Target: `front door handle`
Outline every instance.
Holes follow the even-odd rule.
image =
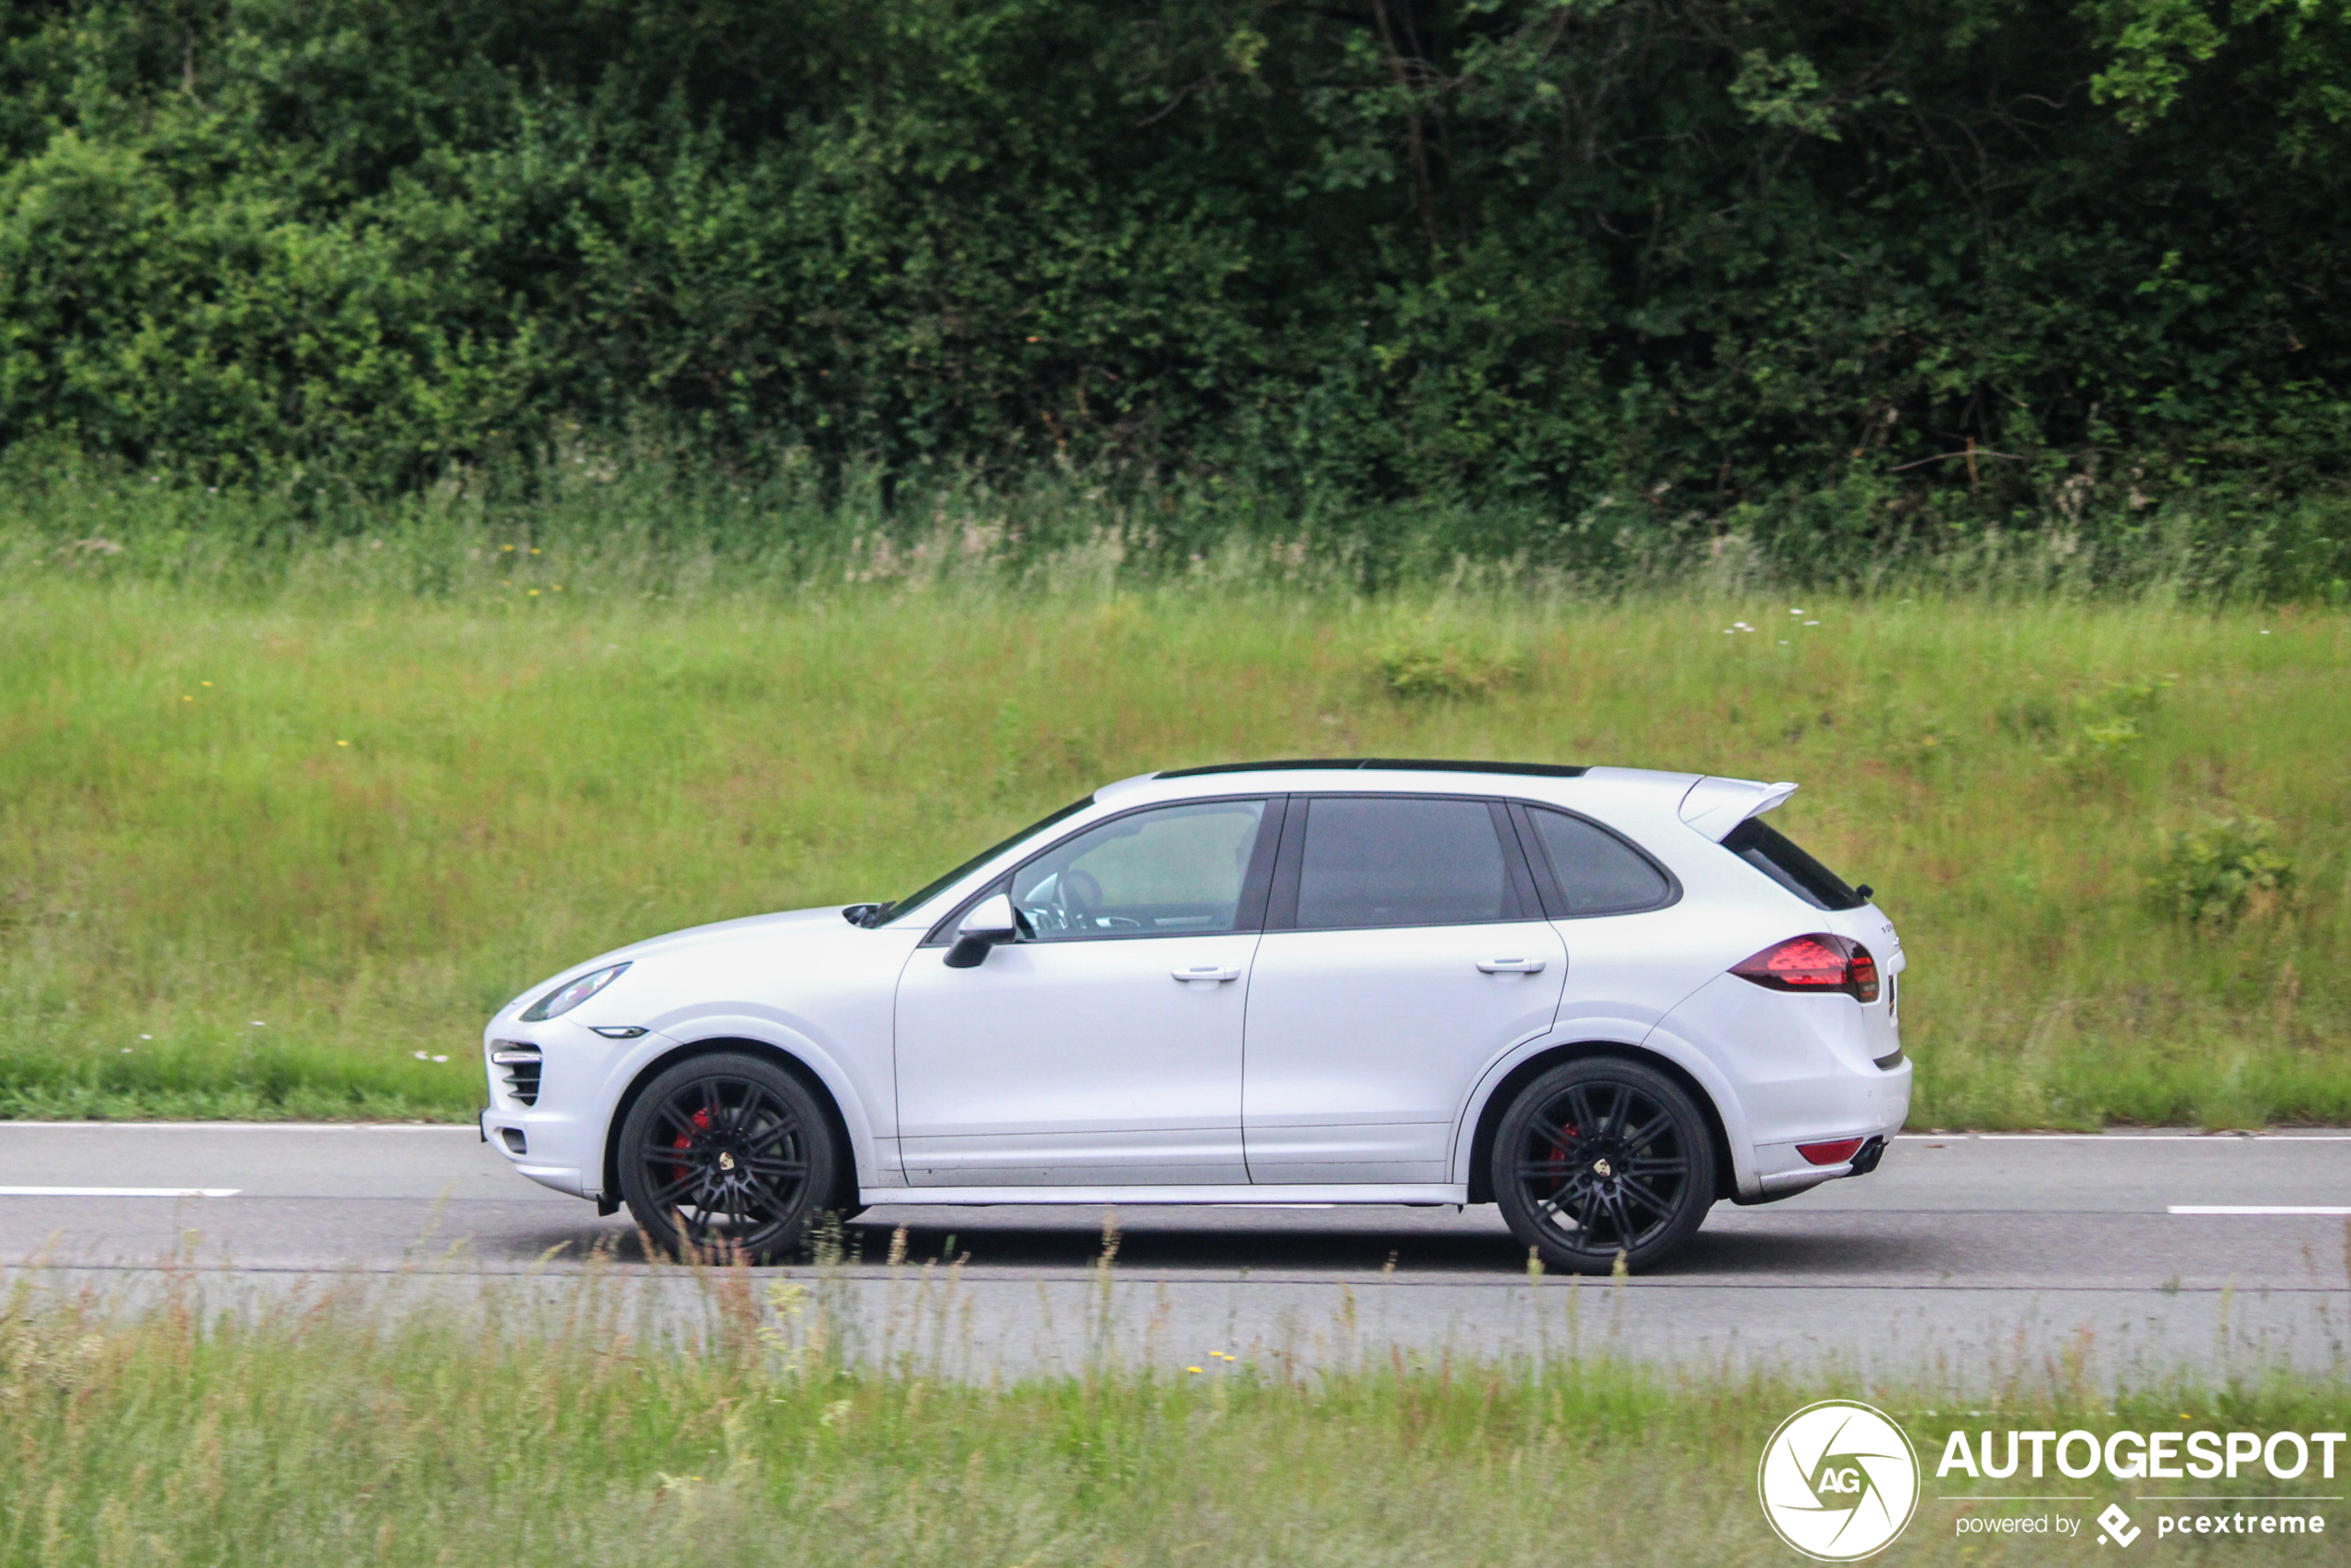
[[[1482,972],[1488,974],[1537,974],[1546,967],[1546,960],[1539,958],[1500,958],[1479,961],[1475,966]]]
[[[1240,972],[1238,967],[1221,966],[1212,964],[1173,969],[1172,976],[1177,981],[1220,983],[1238,979]]]

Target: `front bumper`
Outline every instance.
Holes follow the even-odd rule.
[[[531,1114],[510,1111],[493,1105],[480,1112],[478,1120],[483,1141],[500,1150],[520,1174],[542,1185],[574,1197],[597,1198],[602,1195],[583,1181],[581,1170],[574,1165],[538,1164],[531,1155]]]
[[[490,1103],[479,1117],[482,1139],[506,1157],[518,1173],[558,1192],[596,1201],[604,1198],[599,1156],[604,1120],[598,1099],[616,1063],[657,1036],[624,1042],[608,1040],[566,1020],[523,1026],[509,1019],[493,1023],[483,1042]],[[527,1103],[489,1054],[514,1045],[536,1046],[544,1057],[539,1075],[529,1085],[532,1100]]]

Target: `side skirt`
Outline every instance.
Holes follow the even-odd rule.
[[[947,1205],[1213,1205],[1258,1206],[1280,1204],[1444,1206],[1467,1202],[1466,1184],[1395,1184],[1153,1186],[1070,1186],[867,1188],[860,1189],[860,1201],[870,1208]]]

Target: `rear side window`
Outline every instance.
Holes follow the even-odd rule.
[[[1317,798],[1310,802],[1300,868],[1296,926],[1304,930],[1495,922],[1521,918],[1493,808],[1480,800],[1376,798]]]
[[[1660,906],[1673,898],[1673,885],[1662,872],[1623,840],[1588,821],[1557,811],[1529,806],[1526,813],[1570,917],[1636,912]]]
[[[1723,846],[1812,906],[1824,910],[1840,911],[1862,907],[1867,901],[1830,869],[1782,834],[1757,819],[1744,821],[1723,840]]]

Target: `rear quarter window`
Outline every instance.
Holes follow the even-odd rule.
[[[1780,832],[1752,817],[1738,826],[1722,840],[1723,847],[1813,907],[1828,911],[1843,911],[1862,907],[1867,901],[1828,867]]]
[[[1555,810],[1529,805],[1524,811],[1568,918],[1629,913],[1659,908],[1673,901],[1673,881],[1643,854],[1609,831],[1590,822]]]

